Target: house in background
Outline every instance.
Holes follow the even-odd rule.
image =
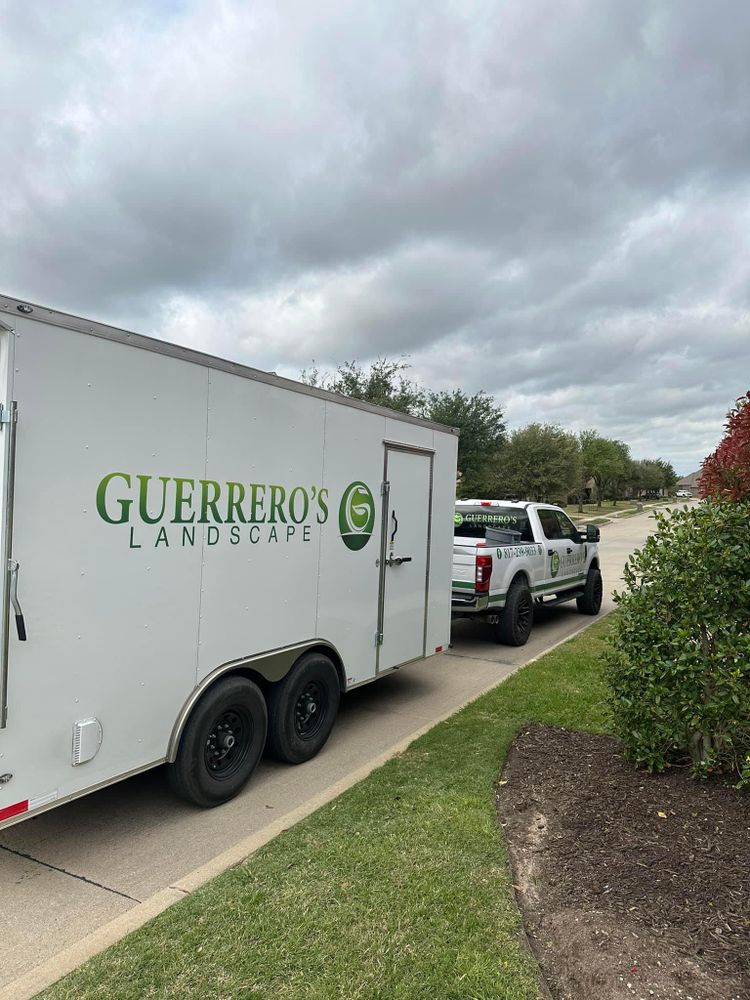
[[[677,481],[675,488],[675,490],[690,490],[693,497],[699,496],[698,481],[701,471],[700,469]]]

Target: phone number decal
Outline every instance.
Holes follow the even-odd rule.
[[[496,549],[498,559],[509,559],[519,557],[543,555],[543,549],[541,545],[532,544],[534,545],[512,546],[500,548]]]

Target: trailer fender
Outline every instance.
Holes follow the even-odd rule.
[[[314,639],[308,641],[254,655],[249,657],[230,661],[220,665],[211,672],[197,685],[183,705],[174,724],[168,744],[166,758],[167,762],[173,763],[176,758],[182,733],[193,709],[200,699],[218,679],[233,673],[244,675],[255,681],[263,689],[272,683],[282,680],[302,655],[312,651],[320,652],[329,656],[336,667],[342,692],[346,689],[345,675],[341,657],[334,645],[326,640]]]

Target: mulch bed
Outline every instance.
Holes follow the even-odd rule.
[[[617,742],[609,738],[534,724],[521,730],[510,749],[497,793],[497,813],[507,839],[517,896],[529,941],[541,965],[550,993],[556,998],[675,1000],[744,1000],[750,999],[750,796],[724,781],[695,782],[680,768],[652,777],[624,762]]]

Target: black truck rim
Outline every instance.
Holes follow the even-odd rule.
[[[530,630],[531,626],[532,603],[530,595],[524,594],[519,600],[517,608],[517,629],[520,634],[525,634]]]

